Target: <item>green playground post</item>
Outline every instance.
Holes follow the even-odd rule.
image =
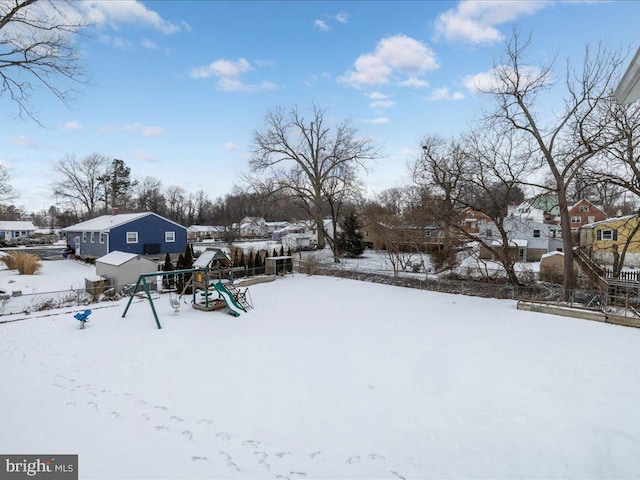
[[[152,310],[156,324],[159,330],[162,328],[151,296],[149,286],[146,280],[147,277],[154,277],[190,273],[194,273],[197,269],[184,269],[182,270],[178,270],[145,274],[140,275],[132,292],[122,316],[124,318],[132,302],[134,296],[137,291],[141,281]]]

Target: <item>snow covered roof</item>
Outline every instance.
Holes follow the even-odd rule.
[[[98,262],[110,265],[117,266],[123,265],[125,263],[140,256],[141,255],[136,254],[123,252],[119,251],[114,251],[95,260]]]
[[[514,246],[517,247],[527,247],[528,245],[528,240],[524,239],[511,239],[513,240],[509,240],[509,244],[512,248]],[[502,245],[502,241],[500,240],[494,240],[492,243],[493,246],[500,246]]]
[[[595,226],[604,225],[617,221],[625,221],[637,217],[636,213],[629,215],[617,217],[613,217],[596,222],[595,222],[588,224],[582,225],[581,229],[582,228],[590,228]]]
[[[68,232],[86,231],[107,232],[114,228],[131,222],[150,215],[154,215],[178,226],[184,229],[184,227],[172,221],[158,215],[152,212],[143,212],[139,213],[122,214],[110,215],[105,215],[98,217],[64,228],[63,231]]]
[[[35,231],[35,227],[32,222],[28,221],[0,221],[0,231]]]
[[[561,255],[559,256],[564,256],[564,253],[559,251],[553,251],[543,254],[541,257],[541,259],[543,259],[547,257],[556,256]]]
[[[219,249],[213,250],[206,250],[194,261],[193,266],[195,268],[204,268],[208,267],[211,262],[215,259],[224,259],[230,261],[229,259],[223,251]]]

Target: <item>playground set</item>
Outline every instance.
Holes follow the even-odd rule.
[[[158,329],[162,328],[154,305],[148,278],[155,278],[180,275],[184,275],[189,277],[181,292],[173,291],[169,293],[169,302],[176,315],[179,311],[181,298],[186,297],[186,292],[191,291],[192,298],[191,303],[193,308],[204,311],[212,311],[227,308],[229,313],[236,317],[254,307],[249,296],[248,288],[240,289],[233,285],[232,280],[224,283],[216,272],[213,276],[208,268],[194,268],[188,269],[141,274],[136,283],[122,316],[125,317],[135,295],[142,288],[149,302]]]

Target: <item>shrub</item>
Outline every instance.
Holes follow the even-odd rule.
[[[18,271],[22,275],[31,275],[37,272],[42,266],[38,257],[35,255],[24,252],[19,252],[11,251],[0,257],[0,259],[9,269]]]

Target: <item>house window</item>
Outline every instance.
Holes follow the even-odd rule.
[[[100,233],[99,236],[99,243],[104,244],[106,240],[106,234],[102,233]]]
[[[488,238],[492,238],[492,229],[488,228],[486,230],[486,237]]]
[[[175,232],[173,231],[166,231],[165,234],[165,242],[169,243],[174,242],[175,242]]]
[[[533,233],[533,237],[536,238],[540,238],[541,234],[541,231],[539,230],[535,230],[534,228]]]
[[[588,212],[589,210],[589,206],[587,205],[583,205],[579,207],[579,212]]]
[[[595,216],[588,216],[588,223],[594,223],[595,221]]]
[[[82,235],[82,242],[87,242],[87,232],[83,232]]]
[[[95,243],[95,232],[91,232],[90,237],[90,239],[91,243]]]
[[[600,240],[617,240],[617,229],[609,229],[607,230],[599,230],[597,233],[597,239]]]
[[[126,235],[126,242],[127,244],[131,244],[138,243],[138,232],[127,232]]]
[[[579,216],[572,216],[570,220],[571,224],[572,223],[578,224],[581,223],[581,217]]]

